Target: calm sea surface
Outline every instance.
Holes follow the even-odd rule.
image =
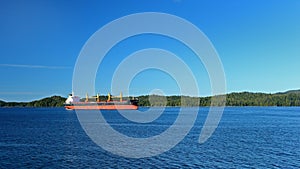
[[[169,168],[300,168],[300,107],[227,107],[224,112],[222,119],[217,129],[209,140],[203,144],[198,143],[199,135],[209,109],[201,107],[195,124],[187,136],[180,143],[170,150],[160,155],[153,157],[138,159],[127,158],[118,156],[104,150],[93,142],[82,129],[80,124],[74,111],[67,111],[62,108],[0,108],[0,168],[88,168],[158,168],[156,167]],[[102,112],[107,121],[112,124],[113,128],[131,137],[148,137],[156,135],[166,130],[171,125],[177,117],[179,108],[166,108],[163,114],[157,119],[151,123],[139,124],[128,121],[115,111],[106,111]]]

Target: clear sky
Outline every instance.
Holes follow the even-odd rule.
[[[129,0],[89,1],[33,0],[23,1],[23,0],[0,1],[0,69],[1,73],[0,90],[0,100],[11,101],[29,101],[56,94],[65,96],[72,91],[72,78],[74,65],[81,49],[90,36],[104,25],[120,17],[139,12],[162,12],[176,15],[191,22],[204,32],[211,41],[216,49],[223,64],[226,76],[227,92],[241,91],[264,92],[270,93],[300,88],[300,0],[230,0],[226,1],[218,0]],[[153,35],[145,35],[126,39],[112,49],[105,58],[98,71],[96,82],[97,91],[103,94],[109,92],[110,78],[117,65],[128,55],[134,51],[149,47],[165,49],[179,55],[188,64],[195,75],[200,86],[201,96],[210,95],[210,86],[208,76],[201,62],[193,60],[192,54],[180,43],[166,38]],[[160,88],[168,95],[177,94],[178,89],[174,80],[160,71],[150,70],[139,74],[132,82],[132,88],[135,94],[145,94],[155,88]]]

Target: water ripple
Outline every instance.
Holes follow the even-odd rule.
[[[201,108],[198,118],[195,125],[185,139],[176,146],[167,152],[151,158],[133,159],[118,156],[105,151],[90,140],[81,127],[77,119],[75,112],[57,108],[59,109],[5,108],[0,108],[0,168],[300,168],[300,108],[261,108],[257,107],[247,108],[232,107],[226,108],[222,119],[219,126],[211,138],[203,144],[198,144],[198,138],[204,121],[209,108]],[[177,116],[178,108],[167,108],[165,113],[159,118],[152,123],[140,124],[131,122],[124,118],[116,112],[104,112],[105,119],[111,124],[113,128],[131,137],[147,137],[159,134],[172,125]]]

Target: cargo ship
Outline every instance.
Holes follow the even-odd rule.
[[[109,92],[106,100],[101,101],[100,98],[99,94],[95,95],[97,96],[89,97],[87,93],[85,98],[80,98],[79,96],[75,96],[72,92],[68,97],[64,104],[64,107],[68,110],[72,110],[76,109],[81,110],[118,110],[116,109],[125,110],[134,110],[138,109],[138,99],[135,98],[123,100],[122,94],[121,92],[119,96],[112,96]],[[117,100],[114,99],[118,98],[117,99]]]

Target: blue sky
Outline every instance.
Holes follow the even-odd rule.
[[[143,0],[81,1],[49,1],[41,0],[17,1],[0,1],[0,69],[1,73],[0,94],[0,100],[13,101],[29,101],[56,94],[65,96],[72,91],[72,78],[74,65],[81,49],[90,36],[104,25],[120,17],[139,12],[162,12],[176,15],[189,21],[195,25],[206,34],[216,49],[223,64],[226,76],[227,92],[241,91],[264,92],[270,93],[300,88],[300,80],[299,76],[300,68],[300,0],[267,0],[263,1],[255,0],[204,1],[196,0],[155,0],[147,1]],[[209,79],[205,69],[199,60],[195,60],[192,53],[181,44],[171,39],[150,35],[131,37],[123,41],[112,49],[105,58],[98,71],[96,82],[96,91],[103,94],[109,92],[111,76],[117,65],[128,55],[133,52],[144,48],[155,47],[169,50],[178,55],[188,64],[197,78],[200,88],[200,92],[202,96],[210,95],[210,88]],[[131,84],[135,94],[145,94],[155,88],[163,89],[167,95],[178,94],[178,88],[172,78],[160,71],[151,70],[140,73]]]

